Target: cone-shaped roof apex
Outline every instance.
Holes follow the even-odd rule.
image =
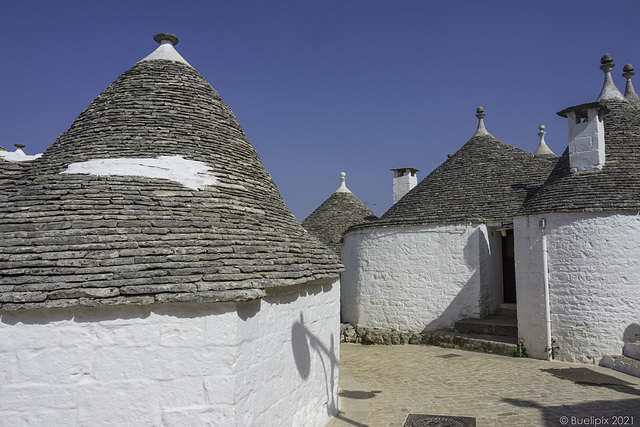
[[[159,33],[154,36],[154,40],[161,45],[150,54],[140,61],[161,60],[167,60],[180,62],[185,64],[191,66],[176,50],[174,46],[178,44],[179,40],[177,36],[169,33]]]

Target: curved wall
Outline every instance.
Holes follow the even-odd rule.
[[[343,321],[356,325],[412,331],[422,331],[453,327],[454,321],[464,317],[480,317],[481,306],[488,297],[481,284],[480,257],[487,252],[487,228],[483,225],[447,225],[441,226],[395,227],[354,231],[346,235],[342,255],[345,270],[341,277],[342,289],[341,304]]]
[[[640,310],[637,305],[640,300],[640,215],[635,214],[550,214],[516,218],[515,224],[519,335],[525,340],[525,346],[532,357],[546,358],[546,330],[544,308],[544,297],[540,219],[545,217],[546,225],[552,335],[559,347],[558,359],[563,360],[596,363],[606,354],[621,354],[623,342],[640,339]]]
[[[26,310],[0,313],[0,425],[130,426],[135,425],[191,426],[214,425],[292,425],[324,426],[338,410],[339,280],[324,280],[291,287],[269,289],[264,299],[246,303],[170,304],[86,308]]]

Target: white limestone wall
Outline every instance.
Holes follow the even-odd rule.
[[[518,301],[518,325],[519,333],[530,355],[537,358],[546,358],[545,348],[546,344],[540,218],[546,218],[545,232],[547,236],[552,335],[559,345],[558,360],[598,363],[604,354],[621,354],[623,342],[631,340],[640,333],[640,310],[638,306],[640,299],[640,214],[604,214],[553,214],[516,218],[515,223],[517,287]]]
[[[237,426],[325,426],[332,416],[338,412],[338,375],[340,328],[339,312],[340,284],[338,279],[319,281],[303,286],[269,289],[266,297],[259,301],[243,304],[239,309],[240,317],[244,319],[238,331],[240,345],[237,363]]]
[[[100,425],[119,426],[172,426],[221,425],[234,418],[234,376],[236,353],[235,347],[237,320],[234,304],[196,305],[176,305],[115,307],[24,311],[0,314],[0,426],[96,426]]]
[[[53,425],[76,426],[99,425],[119,426],[290,425],[324,425],[337,410],[339,339],[339,284],[322,282],[271,291],[261,302],[235,303],[160,305],[0,312],[0,426]]]
[[[487,231],[485,225],[445,225],[437,226],[401,227],[361,230],[346,234],[342,255],[345,270],[342,274],[342,320],[357,325],[412,331],[422,331],[453,327],[455,320],[467,317],[480,317],[484,288],[481,284],[480,257],[488,252]]]

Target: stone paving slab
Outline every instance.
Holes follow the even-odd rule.
[[[640,425],[640,378],[599,366],[516,358],[422,345],[376,346],[342,343],[340,361],[341,413],[329,423],[330,427],[359,425],[372,426],[403,426],[408,414],[444,415],[476,418],[477,426],[513,426]],[[565,369],[572,369],[580,375],[562,375]],[[594,381],[589,380],[591,370]]]

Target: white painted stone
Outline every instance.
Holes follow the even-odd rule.
[[[334,192],[338,193],[351,193],[351,192],[346,186],[346,174],[345,172],[341,172],[340,177],[341,184],[339,188]]]
[[[444,225],[442,226],[394,227],[356,231],[346,234],[342,255],[345,270],[342,274],[342,315],[344,321],[357,325],[386,328],[418,332],[453,327],[455,321],[462,318],[472,317],[476,318],[489,308],[480,304],[487,304],[487,284],[482,284],[483,277],[488,278],[495,273],[481,272],[487,265],[485,257],[489,252],[486,225]]]
[[[553,151],[549,148],[545,141],[545,137],[546,133],[544,125],[540,125],[538,135],[540,139],[539,144],[537,148],[534,152],[533,154],[536,156],[545,155],[554,155]]]
[[[165,179],[173,181],[195,190],[203,189],[216,183],[216,179],[212,172],[212,168],[203,162],[185,159],[180,156],[159,156],[155,158],[122,158],[94,159],[83,162],[72,163],[60,174],[87,174],[101,176],[137,176],[158,179]]]
[[[597,364],[605,354],[621,354],[626,337],[640,332],[640,311],[637,304],[640,299],[640,263],[638,257],[640,250],[640,214],[610,214],[574,213],[570,214],[550,214],[515,218],[518,312],[518,330],[530,355],[537,358],[546,358],[545,346],[545,325],[540,218],[546,218],[545,232],[547,236],[552,334],[559,347],[558,359],[563,360]]]
[[[244,313],[246,318],[238,330],[238,340],[240,344],[237,361],[236,410],[238,425],[249,425],[324,426],[338,410],[339,335],[340,287],[339,281],[324,280],[305,287],[270,289],[266,297],[261,300],[245,304]],[[259,315],[250,316],[259,307]],[[271,334],[264,334],[264,329],[275,332]],[[287,396],[295,395],[295,401]]]
[[[0,150],[0,158],[1,158],[7,161],[18,162],[31,161],[36,159],[42,156],[42,153],[37,154],[33,155],[29,155],[25,154],[21,148],[17,148],[16,150],[12,152]]]
[[[198,426],[293,425],[324,426],[338,410],[339,306],[340,284],[338,280],[324,280],[286,288],[271,289],[264,299],[248,303],[182,304],[17,311],[0,313],[0,425],[58,425],[73,426],[96,425],[122,426],[139,425]]]
[[[598,112],[598,108],[591,108],[586,111],[588,116],[586,121],[578,123],[575,110],[567,113],[569,133],[569,151],[570,169],[573,173],[577,172],[592,171],[601,169],[605,161],[605,151],[604,126],[602,117]]]
[[[393,183],[393,202],[394,204],[402,198],[406,194],[417,185],[417,179],[416,170],[411,168],[401,168],[397,169],[393,169],[394,174]]]
[[[169,41],[163,41],[161,45],[157,48],[150,54],[139,62],[145,61],[156,60],[168,60],[180,62],[185,64],[191,67],[191,65],[180,55]]]

